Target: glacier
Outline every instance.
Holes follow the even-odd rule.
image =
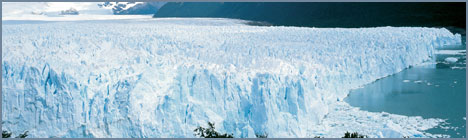
[[[28,130],[31,137],[45,138],[54,137],[111,137],[120,138],[139,137],[150,138],[195,137],[193,131],[198,126],[205,126],[208,121],[215,123],[217,130],[223,133],[233,133],[235,137],[253,137],[257,134],[267,133],[269,137],[340,137],[347,131],[355,131],[373,137],[436,137],[440,135],[423,132],[442,123],[442,119],[399,115],[382,112],[367,112],[343,102],[349,91],[421,63],[434,61],[435,48],[461,43],[461,36],[442,28],[408,27],[345,28],[323,28],[247,26],[243,20],[207,18],[162,18],[156,19],[122,20],[98,20],[30,23],[10,23],[4,20],[2,26],[2,128],[17,134]]]

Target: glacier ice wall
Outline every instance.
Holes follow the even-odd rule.
[[[445,29],[408,27],[389,27],[350,29],[330,28],[266,27],[244,26],[237,21],[221,19],[154,19],[142,21],[94,21],[54,22],[31,24],[2,24],[2,127],[17,134],[28,129],[32,137],[193,137],[193,129],[198,126],[205,126],[207,121],[215,122],[218,131],[232,133],[237,137],[254,137],[256,133],[268,133],[270,137],[312,137],[327,130],[334,130],[332,126],[325,126],[324,120],[331,119],[329,113],[337,110],[337,103],[346,96],[349,90],[398,72],[413,65],[432,60],[434,47],[461,43],[460,35],[454,35]],[[372,131],[369,136],[385,137],[383,133],[419,134],[424,128],[403,127],[399,125],[390,131]],[[406,122],[417,122],[425,119],[410,119]]]

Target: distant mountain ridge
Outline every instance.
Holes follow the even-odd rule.
[[[286,3],[268,2],[226,2],[222,3],[204,2],[169,2],[160,8],[154,15],[154,17],[208,17],[231,18],[267,22],[273,25],[294,26],[319,27],[367,27],[390,26],[399,26],[450,27],[466,28],[465,23],[465,3],[369,3],[312,3],[290,2]]]
[[[159,8],[160,8],[167,2],[105,2],[101,4],[98,4],[99,7],[106,8],[112,8],[112,11],[114,15],[134,15],[149,14],[153,14],[157,12]]]

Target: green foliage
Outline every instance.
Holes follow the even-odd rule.
[[[366,138],[367,136],[359,134],[356,132],[352,133],[346,132],[344,137],[341,138]]]
[[[12,133],[7,131],[2,131],[2,138],[11,138]],[[25,138],[29,135],[27,133],[29,132],[27,131],[23,132],[25,133],[19,135],[16,137],[14,138]]]
[[[27,134],[28,132],[28,131],[26,131],[22,134],[21,134],[14,138],[25,138],[29,135]]]
[[[255,134],[257,138],[268,138],[268,134],[266,133],[262,134]]]
[[[215,130],[215,124],[210,122],[208,122],[208,128],[204,128],[200,126],[198,127],[194,130],[195,134],[193,135],[198,136],[200,136],[202,138],[233,138],[233,134],[229,134],[231,135],[224,133],[226,134],[221,134]]]
[[[10,138],[12,133],[7,131],[2,131],[2,138]]]

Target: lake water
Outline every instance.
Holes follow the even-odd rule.
[[[462,45],[454,46],[445,46],[443,51],[438,50],[436,57],[436,64],[427,64],[410,68],[398,73],[378,80],[359,89],[352,90],[345,101],[351,105],[372,112],[386,112],[409,116],[421,116],[424,118],[437,118],[446,119],[446,123],[438,127],[425,131],[432,134],[438,134],[449,135],[453,138],[457,138],[466,137],[466,73],[466,50],[466,43]],[[449,57],[457,58],[457,62],[447,62],[445,59]]]

